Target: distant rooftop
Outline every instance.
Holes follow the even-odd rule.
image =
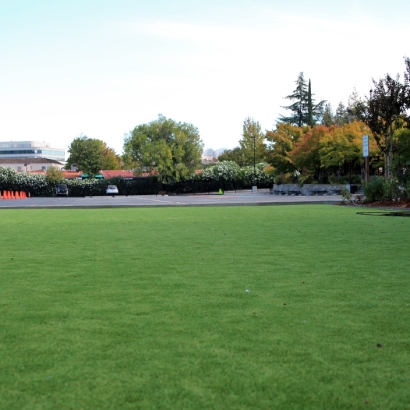
[[[52,146],[51,143],[44,141],[0,141],[0,158],[19,158],[23,157],[32,158],[46,158],[60,161],[65,162],[65,150],[62,148],[57,148]]]
[[[62,165],[60,161],[50,159],[46,158],[40,158],[22,157],[0,158],[0,166],[3,164],[19,164],[23,163],[34,164],[39,164],[39,163],[43,164],[47,163],[52,164],[57,164]]]

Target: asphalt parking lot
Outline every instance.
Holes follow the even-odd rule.
[[[226,192],[224,195],[210,194],[179,195],[167,196],[145,195],[127,196],[121,195],[113,197],[109,196],[77,197],[36,197],[24,199],[20,199],[8,200],[0,199],[0,209],[21,208],[34,208],[38,209],[45,208],[105,208],[138,207],[205,206],[248,206],[306,204],[336,204],[340,203],[342,199],[340,195],[330,196],[302,196],[274,195],[270,194],[268,190],[261,190],[256,193],[249,191]]]

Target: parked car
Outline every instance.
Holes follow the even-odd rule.
[[[116,185],[108,185],[106,189],[106,193],[107,195],[111,195],[114,196],[119,194],[119,193],[118,189]]]
[[[66,184],[58,184],[56,187],[56,195],[59,196],[68,196],[68,188]]]

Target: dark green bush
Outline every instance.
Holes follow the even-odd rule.
[[[385,199],[389,197],[389,185],[383,177],[372,177],[370,181],[364,186],[364,192],[367,202],[379,201],[383,201]]]
[[[389,199],[393,199],[395,200],[399,199],[403,199],[407,197],[407,193],[406,186],[403,186],[398,180],[394,179],[392,181],[387,183],[388,197]]]

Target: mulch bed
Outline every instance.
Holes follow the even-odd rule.
[[[392,200],[380,201],[372,202],[368,202],[361,204],[362,206],[369,207],[384,207],[395,208],[399,208],[403,209],[410,208],[410,199],[399,200],[394,201]]]

